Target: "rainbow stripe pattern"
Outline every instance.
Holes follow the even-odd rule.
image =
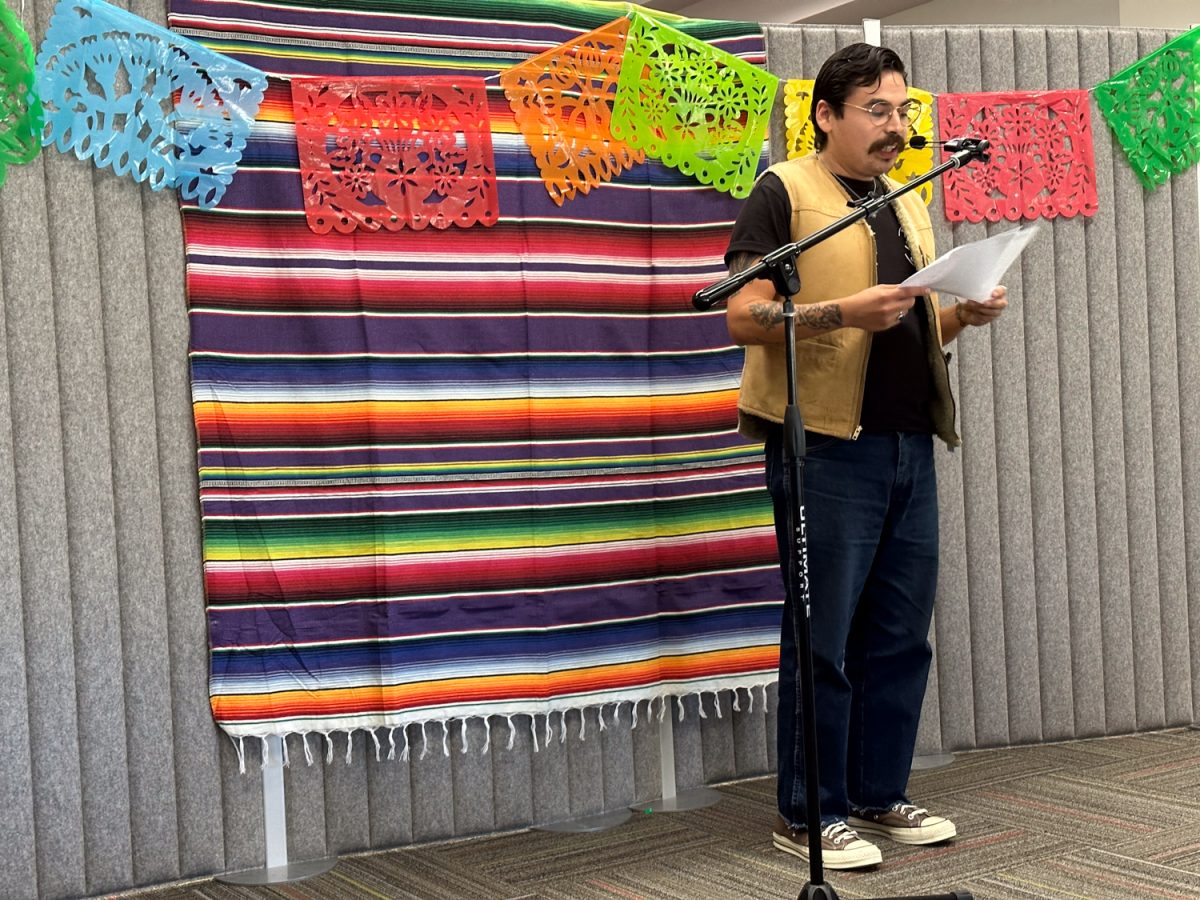
[[[218,207],[205,210],[183,199],[193,396],[197,437],[213,715],[233,738],[378,729],[480,717],[532,715],[765,684],[775,680],[781,589],[760,451],[734,433],[741,352],[729,344],[721,312],[694,314],[689,295],[724,274],[722,257],[738,201],[651,161],[560,207],[549,197],[499,84],[499,71],[610,21],[623,7],[604,3],[293,0],[171,0],[173,30],[268,73],[269,85],[236,176]],[[501,217],[493,227],[315,234],[305,222],[288,78],[361,75],[474,76],[487,82]],[[671,19],[674,26],[756,64],[765,58],[758,25]]]

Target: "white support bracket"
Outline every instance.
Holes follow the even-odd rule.
[[[862,21],[864,33],[864,42],[873,46],[878,47],[882,45],[881,30],[881,19],[864,18]]]
[[[262,770],[262,786],[265,851],[265,865],[260,868],[218,875],[215,880],[229,884],[258,885],[295,881],[321,874],[333,868],[337,861],[336,856],[293,863],[289,862],[287,844],[286,803],[283,770],[283,744],[280,736],[268,736],[264,751],[266,757]]]
[[[633,809],[648,813],[659,812],[677,812],[709,807],[719,802],[722,795],[716,790],[703,786],[692,788],[679,792],[677,788],[673,725],[672,721],[675,705],[682,702],[679,698],[670,698],[671,710],[659,719],[660,769],[662,796],[658,799],[633,806]]]

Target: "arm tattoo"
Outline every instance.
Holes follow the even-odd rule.
[[[834,330],[843,326],[841,306],[834,303],[815,308],[799,307],[796,312],[796,324],[820,331]],[[776,301],[753,302],[747,307],[751,317],[762,329],[769,331],[783,322],[783,303]],[[729,275],[736,275],[760,261],[762,257],[748,252],[739,252],[729,261]]]
[[[840,305],[833,303],[814,308],[799,307],[796,312],[796,323],[818,330],[827,331],[842,327],[843,323]]]
[[[831,331],[843,326],[841,307],[837,304],[828,304],[817,308],[799,307],[796,311],[796,324],[818,331]],[[775,301],[751,303],[748,309],[753,320],[764,330],[771,330],[783,321],[783,304]]]
[[[783,307],[781,303],[774,301],[756,302],[749,305],[748,309],[753,320],[764,330],[771,330],[783,321]]]
[[[762,257],[748,252],[739,252],[734,255],[729,264],[728,270],[730,275],[735,275],[747,269],[752,265],[760,260]]]

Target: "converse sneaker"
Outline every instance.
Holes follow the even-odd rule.
[[[852,869],[876,865],[882,861],[881,851],[873,844],[860,838],[845,822],[839,821],[822,828],[821,835],[822,858],[824,867],[832,869]],[[776,848],[804,859],[809,860],[808,835],[806,829],[790,827],[781,816],[777,816],[772,842]]]
[[[869,833],[883,835],[899,843],[921,845],[937,843],[956,837],[956,828],[953,822],[943,817],[930,814],[927,810],[906,802],[899,802],[882,812],[861,812],[848,818],[849,825],[858,830]]]

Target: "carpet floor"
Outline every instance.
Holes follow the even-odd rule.
[[[949,766],[913,772],[909,793],[923,805],[956,821],[960,837],[941,846],[910,847],[877,838],[885,861],[869,871],[824,873],[841,900],[968,892],[977,900],[1118,900],[1200,900],[1200,730],[1181,729],[1137,735],[959,754]],[[557,897],[572,900],[794,900],[808,879],[808,863],[771,848],[775,779],[761,778],[720,786],[721,802],[703,809],[668,813],[637,813],[626,823],[602,832],[568,833],[533,830],[343,857],[330,872],[303,881],[251,887],[206,880],[125,895],[143,900],[243,900],[248,897],[287,900],[348,900],[367,897],[394,900],[540,900]]]

